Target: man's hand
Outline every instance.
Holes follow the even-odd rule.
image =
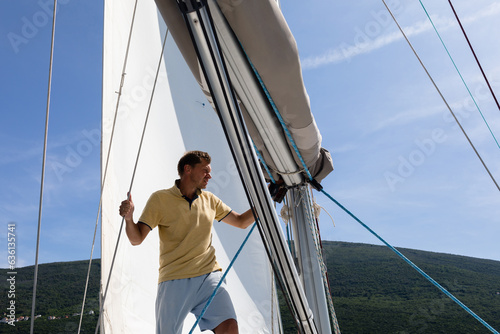
[[[132,200],[131,194],[128,194],[128,199],[121,202],[121,204],[119,210],[120,216],[124,217],[126,221],[127,220],[133,220],[134,204]]]
[[[134,205],[132,199],[130,192],[128,195],[128,199],[121,202],[119,210],[120,215],[125,218],[125,227],[126,233],[132,245],[140,245],[145,238],[148,234],[150,230],[149,226],[145,224],[135,224],[133,220]]]

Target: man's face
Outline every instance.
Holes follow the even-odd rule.
[[[210,173],[211,173],[211,166],[206,160],[202,159],[202,162],[197,164],[193,167],[191,168],[190,179],[193,184],[199,189],[205,189],[207,186],[208,182],[212,177]]]

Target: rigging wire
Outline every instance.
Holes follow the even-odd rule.
[[[52,26],[51,46],[50,51],[49,73],[48,80],[45,127],[44,136],[43,155],[42,162],[41,181],[39,202],[38,223],[37,233],[36,250],[34,270],[34,276],[33,291],[31,317],[30,332],[32,334],[34,333],[35,310],[36,302],[37,283],[38,275],[38,267],[39,251],[41,227],[42,210],[43,202],[43,197],[45,177],[45,169],[47,148],[50,102],[52,78],[53,59],[55,36],[56,14],[57,0],[54,0],[54,4]]]
[[[102,200],[104,187],[106,180],[108,168],[109,159],[112,145],[120,100],[124,82],[124,78],[128,56],[128,51],[129,49],[134,19],[132,20],[131,28],[129,34],[124,62],[122,70],[122,78],[120,84],[115,110],[110,137],[110,142],[108,146],[108,151],[106,159],[105,166],[101,183],[101,187],[98,207],[93,238],[87,274],[85,286],[84,293],[80,315],[79,324],[77,333],[80,334],[83,317],[84,310],[90,277],[93,255],[97,232],[102,206]],[[136,0],[133,17],[135,17],[135,12],[137,4]],[[101,317],[101,313],[99,313],[99,318]]]
[[[94,249],[98,225],[102,207],[102,200],[103,192],[106,180],[109,162],[110,154],[112,146],[118,111],[125,79],[127,65],[132,33],[135,20],[137,5],[138,1],[136,0],[134,6],[127,44],[122,70],[119,90],[117,91],[118,97],[116,103],[114,116],[110,138],[103,176],[101,183],[101,187],[100,196],[95,226],[90,258],[89,262],[87,275],[80,317],[78,331],[80,334],[84,308],[88,288]],[[99,326],[102,315],[102,308],[101,308],[96,328],[96,333]]]
[[[500,149],[500,145],[492,131],[481,110],[471,92],[462,75],[454,61],[450,53],[443,40],[426,9],[421,0],[419,0],[420,3],[429,20],[433,27],[441,42],[447,53],[455,68],[467,90],[476,107],[479,112],[489,131],[497,145]]]
[[[461,307],[492,332],[496,334],[500,334],[495,329],[471,310],[464,304],[427,274],[406,257],[399,251],[387,242],[369,227],[365,224],[350,211],[337,201],[328,193],[322,188],[320,191],[350,216],[360,224],[372,234],[381,241],[401,258],[414,269],[430,282]],[[303,167],[307,170],[307,166]]]
[[[498,334],[498,332],[490,325],[477,315],[453,295],[407,258],[399,251],[387,242],[342,205],[323,189],[320,189],[320,191],[355,220],[376,237],[425,278],[438,288],[446,295],[461,307],[492,332]],[[443,100],[469,141],[474,150],[492,178],[498,189],[498,185],[489,172],[486,166],[477,152],[446,101],[414,49],[395,18],[392,12],[389,8],[384,0],[382,1],[405,38],[421,64]],[[299,158],[303,165],[304,169],[312,181],[312,177],[292,138],[290,141],[296,151]],[[281,123],[284,128],[285,132],[289,133],[285,123],[281,121]],[[280,119],[279,112],[276,107],[275,111]]]
[[[453,295],[449,292],[431,277],[407,258],[399,251],[391,245],[365,224],[351,212],[341,204],[337,201],[329,194],[323,190],[320,191],[324,194],[332,201],[350,216],[360,224],[401,258],[414,269],[430,282],[461,307],[492,332],[498,334],[498,333],[494,328],[481,318],[477,315],[464,304]]]
[[[409,40],[390,9],[386,4],[385,0],[382,0],[386,8],[391,16],[416,57],[432,83],[443,101],[455,120],[464,135],[485,169],[494,183],[498,190],[500,191],[500,187],[483,160],[481,156],[478,152],[464,129],[446,100],[440,90],[420,58],[417,53],[413,46]]]
[[[464,36],[475,59],[477,64],[480,69],[482,74],[494,100],[500,112],[500,105],[494,92],[484,71],[474,50],[466,33],[451,1],[452,0],[448,0],[448,2],[462,31]]]
[[[150,112],[155,91],[159,72],[162,63],[164,51],[169,30],[167,29],[164,39],[161,53],[159,58],[158,65],[152,90],[145,120],[138,150],[134,167],[131,180],[127,197],[130,198],[130,195],[134,181],[142,146]],[[101,320],[108,289],[109,287],[111,276],[113,270],[117,252],[119,243],[123,229],[124,221],[123,216],[120,227],[120,231],[118,235],[114,252],[108,275],[108,278],[103,296],[101,300],[101,303],[98,323],[97,324],[95,333],[97,333]],[[130,32],[130,36],[131,36],[133,24],[133,20]],[[108,160],[111,153],[108,150]],[[135,16],[135,7],[134,9],[134,18]],[[128,47],[127,49],[127,58],[128,56]],[[120,88],[120,95],[121,91],[122,86]],[[118,110],[118,103],[117,108]],[[136,3],[137,6],[137,0]],[[107,168],[107,162],[106,165]]]

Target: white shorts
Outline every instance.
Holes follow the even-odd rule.
[[[189,313],[193,313],[198,318],[221,278],[222,274],[219,270],[208,274],[192,278],[173,280],[161,282],[158,286],[156,305],[156,334],[181,334],[184,320]],[[232,302],[226,288],[225,282],[223,282],[217,291],[215,296],[203,316],[198,323],[201,330],[212,330],[225,320],[232,319],[237,319]]]

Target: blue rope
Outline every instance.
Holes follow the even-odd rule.
[[[232,266],[239,255],[244,246],[248,240],[251,234],[255,228],[256,227],[256,223],[254,223],[246,237],[233,258],[228,267],[221,278],[218,284],[215,288],[212,294],[208,300],[196,321],[192,327],[189,333],[190,334],[192,334],[194,330],[205,313],[209,306],[213,300],[217,292]]]
[[[420,3],[424,11],[435,31],[441,42],[449,57],[461,79],[467,90],[475,105],[487,127],[489,131],[496,143],[500,149],[500,145],[492,131],[481,110],[473,96],[471,92],[462,75],[454,61],[435,25],[426,9],[421,0],[419,0]]]
[[[323,189],[319,190],[324,194],[355,220],[381,241],[394,252],[413,268],[424,277],[443,292],[446,295],[485,326],[487,328],[494,333],[499,334],[494,328],[477,315],[464,304],[453,295],[449,292],[426,273],[422,270],[395,248],[387,242],[369,227],[360,220],[353,214],[347,209],[343,206],[330,195]],[[296,151],[302,163],[305,170],[310,178],[313,179],[299,152]],[[280,123],[282,119],[277,110],[275,110],[280,121]],[[286,130],[286,125],[282,121],[282,125]],[[290,132],[286,131],[287,135]],[[271,102],[272,106],[275,104]],[[260,156],[259,159],[263,160]],[[292,140],[290,141],[294,144]],[[294,150],[296,147],[294,145]],[[270,175],[269,171],[267,170],[269,174]]]
[[[426,273],[417,266],[400,252],[387,242],[337,201],[323,189],[319,190],[355,220],[381,241],[394,252],[424,277],[443,292],[446,295],[481,323],[492,332],[496,334],[500,334],[494,328],[477,315],[464,304],[449,292]],[[248,57],[247,58],[250,64],[266,95],[274,111],[290,141],[290,142],[302,164],[306,173],[312,182],[313,178],[308,169],[286,125],[259,74]],[[479,108],[476,104],[480,113],[482,114]],[[475,99],[471,96],[475,103]],[[495,135],[493,136],[495,140],[496,141]],[[425,12],[427,12],[424,7]],[[432,25],[434,25],[431,20]]]
[[[253,146],[254,144],[254,149],[258,157],[258,158],[263,165],[272,182],[272,183],[276,183],[276,182],[271,173],[260,152],[257,148],[255,144],[252,139]]]
[[[486,327],[492,332],[498,334],[496,330],[471,310],[459,300],[438,283],[395,248],[387,242],[369,227],[365,224],[352,213],[338,202],[333,197],[323,190],[320,191],[327,196],[331,200],[349,215],[360,224],[381,241],[394,252],[424,277],[434,285],[438,288],[451,299]]]
[[[289,140],[300,161],[304,168],[309,179],[312,180],[313,178],[308,169],[290,132],[276,105],[273,100],[262,79],[256,68],[255,68],[253,64],[247,56],[247,59],[255,74],[267,98],[270,103],[272,108]]]

